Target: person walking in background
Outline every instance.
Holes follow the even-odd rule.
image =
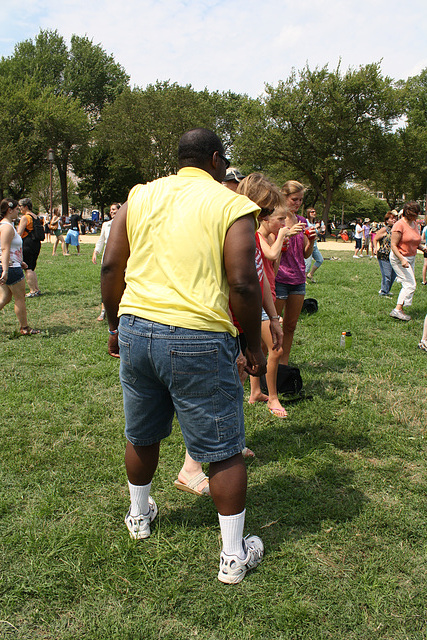
[[[362,249],[363,230],[362,225],[362,221],[359,217],[356,221],[356,225],[354,234],[355,242],[355,252],[353,256],[354,258],[358,258],[362,257],[359,253]]]
[[[424,321],[423,328],[423,332],[421,340],[418,345],[419,348],[427,352],[427,316],[426,314]]]
[[[27,266],[23,261],[23,253],[22,249],[23,243],[21,236],[15,231],[14,222],[18,216],[19,210],[17,201],[13,199],[3,199],[0,204],[0,311],[14,298],[14,310],[19,323],[21,335],[32,335],[40,333],[39,329],[34,329],[28,326],[25,296],[25,278],[23,268]]]
[[[369,255],[370,237],[370,219],[366,218],[365,219],[362,228],[362,245],[361,256],[363,256],[363,250],[367,251],[366,252],[367,257],[373,257]]]
[[[319,269],[322,264],[324,260],[322,255],[318,247],[316,238],[314,242],[313,251],[311,256],[305,260],[306,277],[310,282],[314,283],[316,282],[313,277],[315,272]],[[314,208],[309,208],[306,210],[307,218],[307,228],[316,228],[316,212]]]
[[[32,212],[32,202],[30,198],[24,198],[19,201],[20,211],[22,215],[17,230],[18,234],[22,237],[23,243],[23,260],[28,266],[25,272],[26,280],[30,290],[25,296],[31,298],[42,295],[39,288],[37,276],[35,272],[37,261],[41,247],[41,240],[36,237],[35,232],[35,226],[38,216]]]
[[[70,218],[70,228],[68,229],[66,237],[65,236],[66,251],[65,255],[69,256],[69,245],[76,246],[77,254],[80,254],[79,232],[79,226],[80,216],[76,212],[75,208],[71,208],[72,212],[73,212]]]
[[[416,286],[414,270],[415,260],[417,249],[421,250],[426,256],[425,248],[421,243],[421,236],[418,229],[417,218],[421,211],[420,205],[416,202],[411,202],[405,203],[402,216],[394,225],[392,229],[390,262],[396,274],[396,279],[401,283],[402,287],[398,297],[396,307],[390,312],[390,316],[397,319],[405,321],[411,320],[411,316],[404,313],[403,308],[411,305]]]
[[[391,245],[392,227],[396,221],[396,217],[390,210],[384,217],[385,225],[375,233],[374,248],[374,254],[377,258],[381,273],[382,280],[379,295],[384,296],[389,296],[391,288],[396,277],[396,274],[390,261]]]
[[[52,216],[48,213],[47,212],[43,218],[43,219],[45,235],[45,239],[49,244],[51,241],[51,236],[50,221]]]
[[[54,235],[55,239],[52,252],[52,256],[56,256],[56,252],[59,242],[61,242],[62,249],[62,253],[65,257],[66,250],[65,249],[65,239],[62,232],[61,219],[59,208],[54,208],[51,220],[49,226],[52,234]]]
[[[118,353],[120,344],[120,377],[123,390],[127,441],[125,458],[131,502],[125,522],[132,538],[141,539],[150,536],[152,522],[157,514],[157,506],[150,495],[151,483],[158,464],[160,442],[171,433],[173,416],[176,411],[188,452],[194,461],[210,463],[210,493],[218,510],[222,540],[218,580],[227,583],[238,583],[262,561],[264,546],[257,536],[243,537],[247,480],[246,469],[241,452],[245,445],[243,415],[243,390],[239,380],[236,363],[238,351],[237,332],[228,315],[229,301],[247,339],[247,372],[252,375],[264,375],[267,363],[261,349],[261,291],[255,265],[255,220],[260,208],[244,196],[235,194],[221,185],[229,165],[220,139],[208,129],[195,129],[181,136],[178,152],[179,173],[132,189],[127,202],[121,208],[112,227],[101,271],[101,290],[109,325],[109,353]]]
[[[93,264],[97,264],[97,257],[101,252],[105,251],[105,247],[109,236],[112,222],[116,214],[120,207],[120,203],[113,203],[110,207],[110,219],[102,224],[101,233],[99,238],[96,244],[93,252],[92,259]],[[105,309],[103,303],[101,303],[101,310],[100,314],[97,318],[97,321],[103,321],[105,317]]]

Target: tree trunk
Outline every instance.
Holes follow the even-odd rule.
[[[329,176],[327,173],[325,176],[326,196],[324,204],[323,216],[323,220],[325,224],[326,225],[329,218],[329,212],[332,201],[333,193],[333,189],[330,183]]]
[[[60,181],[61,192],[62,215],[67,216],[69,209],[68,201],[67,178],[68,156],[62,159],[58,159],[55,163],[57,167]]]

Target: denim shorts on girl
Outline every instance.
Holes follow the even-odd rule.
[[[306,291],[306,287],[305,283],[297,284],[289,284],[278,282],[276,281],[276,299],[286,300],[289,295],[303,295],[304,297]]]
[[[243,389],[239,379],[236,361],[239,350],[237,340],[226,332],[208,332],[165,325],[131,315],[122,315],[119,325],[120,376],[123,392],[125,419],[125,436],[134,446],[148,446],[158,442],[171,434],[173,416],[176,412],[187,449],[193,459],[200,462],[213,462],[227,459],[241,452],[245,445],[243,409]]]
[[[10,286],[15,284],[19,282],[24,279],[24,273],[22,268],[20,267],[9,267],[7,280],[5,284]],[[0,278],[3,272],[1,265],[0,268]]]

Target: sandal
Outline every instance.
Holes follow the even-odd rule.
[[[269,408],[270,413],[276,417],[281,418],[279,419],[284,419],[288,417],[288,415],[285,409],[283,408]]]
[[[28,326],[24,327],[21,327],[20,330],[20,334],[23,335],[35,335],[40,333],[41,332],[39,329],[35,329]]]
[[[197,490],[197,487],[205,480],[209,483],[208,477],[202,472],[191,478],[188,475],[185,471],[181,470],[180,474],[186,478],[186,484],[182,483],[178,479],[173,482],[176,488],[182,491],[191,493],[198,496],[210,495],[209,484],[200,491]]]
[[[246,458],[254,458],[256,457],[255,454],[250,448],[246,447],[241,452],[243,457]]]

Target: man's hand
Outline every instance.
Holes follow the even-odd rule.
[[[260,377],[266,373],[266,360],[264,355],[261,349],[254,351],[252,351],[247,347],[245,353],[247,361],[247,364],[244,370],[251,375],[256,377]]]
[[[109,335],[108,342],[108,351],[109,355],[113,357],[120,358],[119,349],[118,338],[118,334],[114,334],[116,335]]]
[[[283,332],[282,327],[278,318],[276,319],[270,320],[270,332],[272,337],[273,345],[273,350],[277,351],[282,347],[283,343]]]

